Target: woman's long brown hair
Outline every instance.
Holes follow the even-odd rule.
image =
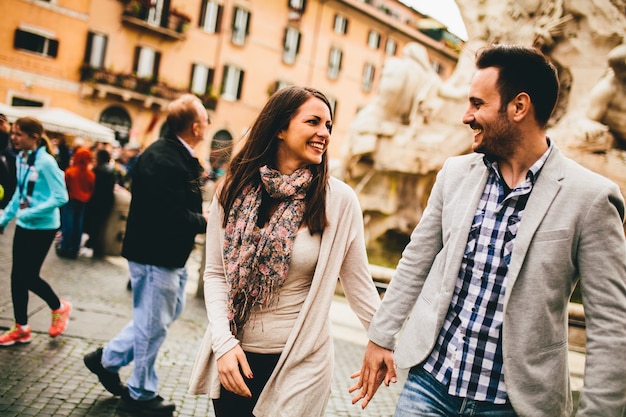
[[[263,108],[253,124],[246,141],[242,148],[233,158],[229,165],[225,175],[219,196],[219,202],[223,208],[225,213],[223,224],[225,228],[229,213],[234,201],[242,192],[247,185],[257,186],[261,183],[259,168],[265,165],[276,168],[275,162],[278,146],[278,132],[287,129],[292,118],[303,103],[312,97],[320,98],[328,107],[332,117],[332,108],[324,94],[317,90],[309,87],[292,86],[279,90],[273,94]],[[311,233],[321,233],[327,225],[326,210],[326,190],[329,174],[327,153],[323,154],[321,163],[317,165],[310,165],[309,168],[313,174],[313,180],[306,197],[307,205],[303,220]]]

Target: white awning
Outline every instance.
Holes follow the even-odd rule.
[[[43,125],[45,130],[49,132],[56,132],[77,137],[82,137],[96,142],[115,143],[115,132],[111,129],[96,122],[92,121],[72,112],[61,108],[43,107],[11,106],[0,103],[0,112],[6,115],[9,122],[13,122],[18,118],[26,116],[30,116],[39,120]]]

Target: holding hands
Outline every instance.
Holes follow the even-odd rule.
[[[387,387],[391,383],[396,383],[397,379],[396,370],[393,357],[393,352],[374,343],[375,342],[369,341],[365,352],[362,366],[360,371],[351,375],[351,378],[359,378],[357,383],[349,389],[350,393],[360,390],[352,399],[352,404],[355,404],[361,400],[363,400],[361,405],[364,410],[371,400],[383,381]]]

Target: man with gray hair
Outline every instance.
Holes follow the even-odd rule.
[[[155,360],[169,328],[183,310],[187,275],[185,265],[193,247],[196,234],[204,233],[206,229],[206,217],[202,211],[202,194],[200,189],[204,176],[204,171],[194,153],[196,146],[204,140],[209,123],[208,115],[200,100],[195,95],[185,94],[170,104],[167,117],[168,133],[152,144],[142,153],[135,166],[131,188],[132,195],[122,253],[128,261],[133,294],[133,319],[123,330],[103,347],[85,356],[84,361],[88,369],[97,375],[103,386],[113,395],[122,397],[121,405],[123,409],[144,415],[165,416],[174,413],[175,404],[166,402],[158,393],[158,379],[155,369]],[[118,370],[133,361],[135,366],[126,386],[121,383]]]

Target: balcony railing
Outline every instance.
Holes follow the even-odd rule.
[[[191,18],[185,14],[175,9],[164,11],[164,15],[156,21],[151,21],[150,17],[151,7],[146,5],[146,1],[125,1],[122,16],[122,22],[130,26],[144,30],[150,31],[167,39],[176,40],[181,40],[185,39],[185,33],[189,27]]]
[[[88,66],[83,66],[80,70],[80,78],[83,85],[83,95],[93,94],[103,98],[108,94],[121,97],[125,101],[135,100],[143,102],[145,107],[150,107],[155,104],[164,109],[170,101],[185,93],[189,93],[189,89],[183,89],[170,86],[164,82],[149,78],[138,77],[134,74],[122,73],[118,73],[102,68],[95,68]],[[215,110],[217,105],[217,97],[208,93],[203,95],[198,95],[207,109]]]

